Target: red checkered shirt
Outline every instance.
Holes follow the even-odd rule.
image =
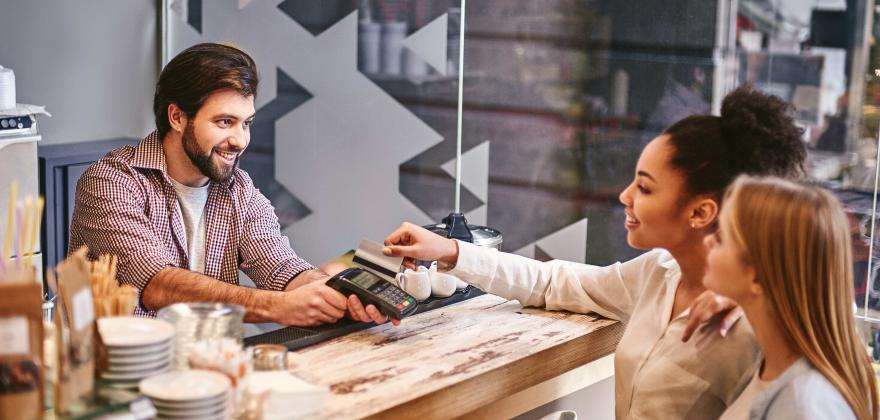
[[[111,151],[88,168],[77,184],[75,207],[71,227],[69,247],[70,253],[86,244],[93,258],[102,253],[118,256],[118,279],[120,283],[131,285],[142,291],[153,276],[167,266],[189,268],[184,226],[179,213],[177,196],[168,174],[162,147],[157,132],[153,132],[134,146],[125,146]],[[287,238],[281,234],[277,217],[270,202],[255,186],[246,172],[236,167],[233,177],[222,183],[211,182],[205,210],[206,235],[205,274],[226,283],[238,284],[238,269],[242,270],[262,289],[283,290],[292,278],[313,266],[295,254]],[[155,316],[155,312],[147,310],[139,304],[135,315]]]

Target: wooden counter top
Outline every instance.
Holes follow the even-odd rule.
[[[293,372],[309,382],[330,387],[331,393],[324,406],[323,415],[329,418],[448,418],[461,416],[601,358],[613,352],[623,331],[622,323],[593,316],[524,308],[517,302],[490,295],[484,295],[464,302],[407,318],[396,328],[387,323],[288,354]]]

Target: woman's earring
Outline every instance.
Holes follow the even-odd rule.
[[[690,224],[690,225],[692,229],[696,229],[696,225],[695,222],[692,221]]]

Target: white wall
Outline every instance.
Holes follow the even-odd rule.
[[[157,0],[90,0],[86,1],[52,0],[3,0],[0,15],[0,65],[15,70],[18,102],[45,105],[53,117],[38,120],[44,143],[79,142],[125,136],[141,137],[153,128],[152,100],[158,65]]]
[[[551,402],[514,418],[514,420],[538,420],[551,413],[566,410],[576,411],[579,420],[614,420],[614,405],[615,401],[614,390],[614,378],[613,376],[588,387]]]

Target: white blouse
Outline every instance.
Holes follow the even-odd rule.
[[[550,310],[565,310],[581,313],[593,313],[625,323],[625,331],[615,353],[615,409],[617,418],[698,419],[718,418],[748,384],[759,356],[759,349],[749,325],[742,319],[723,338],[714,330],[698,330],[686,344],[681,341],[689,309],[670,320],[676,290],[681,277],[679,265],[665,250],[653,250],[629,261],[602,267],[555,260],[542,262],[459,241],[459,255],[457,263],[450,273],[489,293],[521,302],[525,306],[545,307]]]

